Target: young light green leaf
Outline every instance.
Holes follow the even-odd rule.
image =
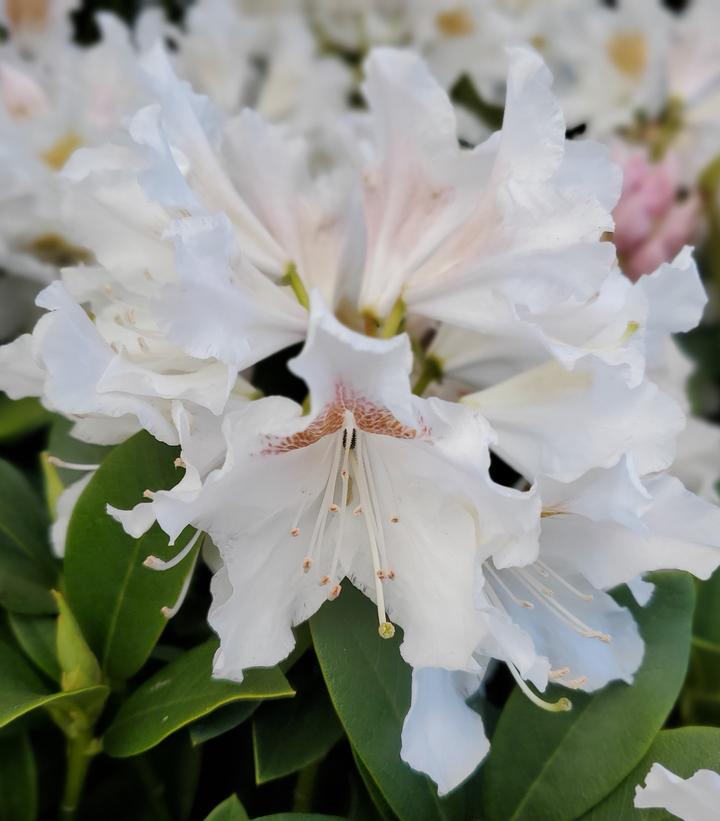
[[[61,673],[60,667],[57,657],[57,619],[52,616],[28,616],[16,614],[9,614],[9,625],[13,635],[19,646],[35,665],[52,680],[59,684]]]
[[[61,686],[64,691],[69,691],[87,688],[102,683],[102,674],[97,659],[88,646],[73,614],[62,595],[57,591],[52,591],[59,613],[57,620],[57,657],[61,670]]]
[[[385,640],[379,637],[375,611],[368,599],[348,583],[337,601],[323,606],[311,620],[311,630],[316,650],[333,705],[354,749],[387,803],[399,818],[415,821],[472,817],[477,813],[465,804],[465,794],[461,789],[443,801],[438,798],[436,786],[427,778],[412,770],[400,759],[400,744],[402,724],[410,704],[411,672],[399,654],[400,636]]]
[[[636,787],[643,783],[653,763],[659,763],[681,778],[687,779],[699,769],[708,769],[720,772],[720,729],[707,727],[684,727],[677,729],[661,731],[642,760],[623,781],[599,804],[583,817],[583,821],[641,821],[645,819],[657,818],[660,814],[657,810],[640,810],[634,808],[633,803]]]
[[[55,612],[55,606],[49,590],[56,581],[57,571],[48,546],[48,517],[43,505],[26,480],[17,470],[5,461],[0,460],[0,561],[0,604],[12,612],[31,614],[46,614]]]
[[[109,679],[127,679],[139,670],[148,658],[167,621],[161,608],[174,605],[192,565],[194,553],[172,569],[156,573],[142,565],[149,554],[168,560],[190,539],[191,531],[182,534],[176,547],[168,547],[167,538],[156,524],[140,539],[131,538],[106,512],[107,503],[124,510],[141,501],[145,489],[169,488],[179,481],[180,475],[174,464],[176,450],[158,442],[147,433],[140,433],[116,448],[109,454],[77,502],[68,530],[65,565],[66,598],[90,646]]]
[[[485,809],[487,818],[508,821],[512,819],[568,821],[579,817],[612,791],[644,755],[672,709],[683,682],[687,666],[694,595],[692,579],[684,574],[658,574],[650,578],[658,585],[651,602],[645,609],[633,605],[627,589],[618,594],[619,600],[633,610],[646,644],[644,660],[633,685],[617,682],[592,695],[572,693],[572,712],[550,714],[539,710],[517,691],[513,693],[502,714],[492,741],[491,752],[482,770]],[[552,701],[560,695],[559,688],[553,688],[546,697]]]
[[[37,814],[37,778],[34,756],[28,737],[24,734],[18,737],[0,739],[0,821],[35,821]]]
[[[241,684],[212,678],[212,659],[217,647],[216,640],[212,640],[196,647],[165,667],[140,686],[125,702],[105,735],[105,751],[112,756],[125,757],[139,754],[153,747],[172,733],[223,705],[236,701],[278,698],[292,696],[294,692],[278,668],[257,669],[248,671],[244,680]]]
[[[206,817],[205,821],[248,821],[249,817],[237,796],[234,793],[222,802]]]

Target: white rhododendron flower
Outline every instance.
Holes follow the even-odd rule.
[[[315,293],[313,299],[310,332],[303,352],[290,366],[309,384],[312,412],[304,418],[296,403],[277,397],[262,398],[227,416],[222,429],[228,451],[224,463],[201,483],[158,492],[131,514],[116,514],[128,528],[147,526],[154,517],[174,540],[189,523],[210,535],[224,562],[214,581],[210,622],[222,641],[213,667],[216,675],[241,680],[247,667],[271,665],[286,657],[295,643],[291,628],[310,616],[327,599],[337,599],[346,576],[376,602],[380,636],[392,637],[395,623],[404,628],[403,657],[414,666],[446,666],[452,669],[480,670],[472,652],[493,624],[475,607],[473,581],[475,563],[495,553],[506,561],[525,560],[536,555],[539,509],[533,492],[520,492],[494,484],[488,476],[490,432],[484,420],[462,406],[414,397],[409,387],[410,347],[405,335],[387,341],[370,339],[340,326]]]
[[[641,809],[659,808],[665,810],[684,821],[711,821],[716,817],[718,804],[720,797],[720,774],[707,769],[700,769],[687,779],[679,777],[659,763],[654,763],[645,778],[645,786],[639,785],[635,789],[634,807]]]

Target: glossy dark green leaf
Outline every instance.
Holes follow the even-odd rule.
[[[584,817],[583,821],[646,821],[650,819],[670,818],[668,814],[658,810],[635,809],[633,803],[636,786],[645,783],[645,777],[654,763],[659,763],[682,778],[688,778],[701,768],[720,772],[720,729],[707,727],[686,727],[677,729],[661,731],[642,760],[616,789]]]
[[[206,817],[205,821],[247,821],[249,817],[246,812],[237,796],[234,793],[222,802]]]
[[[693,642],[689,673],[682,696],[681,709],[684,720],[688,723],[699,723],[720,724],[720,572],[716,571],[707,581],[697,583],[697,598],[693,628]]]
[[[249,670],[242,684],[211,678],[212,659],[217,647],[215,639],[195,648],[169,664],[141,685],[125,702],[105,735],[104,748],[109,755],[121,757],[136,755],[155,746],[172,733],[223,705],[237,701],[287,697],[293,695],[293,691],[279,668],[269,668]]]
[[[9,624],[12,632],[18,644],[24,652],[39,669],[55,682],[59,683],[61,672],[57,656],[56,641],[57,619],[53,616],[30,616],[15,614],[9,614]]]
[[[30,712],[41,707],[68,713],[84,709],[85,704],[107,695],[107,688],[103,686],[94,687],[67,693],[53,691],[18,650],[0,637],[0,669],[3,673],[0,677],[0,727],[1,727]]]
[[[25,734],[11,739],[0,739],[0,821],[35,821],[37,814],[37,780],[34,756],[29,740]]]
[[[48,546],[48,519],[44,506],[21,473],[5,461],[0,460],[0,565],[0,605],[13,612],[31,614],[44,614],[56,612],[50,590],[56,581],[57,571]]]
[[[4,393],[0,393],[0,443],[8,443],[22,438],[32,433],[50,423],[52,415],[42,407],[38,400],[33,398],[28,398],[17,400],[11,400]]]
[[[235,729],[249,719],[260,706],[261,701],[244,701],[234,703],[221,707],[210,714],[192,723],[189,728],[191,741],[195,745],[199,745]]]
[[[400,636],[387,640],[379,638],[375,608],[358,590],[347,584],[338,600],[321,608],[311,621],[311,630],[316,650],[331,699],[347,735],[359,758],[389,806],[400,818],[415,821],[474,817],[477,808],[466,807],[464,793],[460,791],[441,801],[432,781],[409,768],[400,758],[400,744],[402,724],[410,704],[411,672],[399,654]]]
[[[192,558],[188,557],[175,568],[161,572],[153,571],[143,566],[143,562],[150,553],[166,560],[174,555],[191,535],[189,531],[183,534],[175,547],[168,547],[166,536],[156,524],[140,539],[132,539],[106,512],[107,503],[121,509],[127,509],[142,501],[144,489],[155,490],[174,486],[182,476],[174,465],[176,450],[158,442],[147,433],[141,433],[116,448],[107,457],[81,496],[74,510],[68,531],[65,565],[66,597],[85,637],[110,679],[126,679],[139,670],[147,659],[167,622],[160,609],[174,604],[192,564]]]
[[[289,775],[323,758],[343,735],[342,727],[329,700],[322,678],[307,675],[297,681],[293,678],[296,694],[295,698],[279,702],[263,704],[254,716],[252,724],[256,783],[261,784]]]
[[[486,814],[489,819],[525,819],[533,821],[575,819],[591,808],[616,787],[645,754],[672,709],[683,682],[687,666],[694,595],[693,581],[686,574],[657,574],[651,578],[658,586],[647,608],[636,607],[625,590],[617,597],[633,610],[646,643],[645,658],[632,686],[617,681],[594,695],[572,693],[573,709],[570,713],[545,713],[533,705],[518,691],[514,692],[504,710],[493,738],[491,752],[483,768],[483,791]],[[548,695],[549,701],[560,697],[559,688],[553,688]]]
[[[254,821],[346,821],[339,816],[298,812],[300,813],[288,812],[287,812],[258,817]]]

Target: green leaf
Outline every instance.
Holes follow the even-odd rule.
[[[286,776],[322,759],[343,735],[342,727],[328,698],[323,681],[307,675],[300,685],[293,678],[296,694],[295,698],[275,703],[263,704],[252,720],[256,784],[261,784]]]
[[[358,756],[354,748],[352,751],[356,767],[361,778],[368,796],[377,815],[384,821],[395,821],[395,815],[385,800],[377,785],[373,780],[370,774]]]
[[[23,736],[7,739],[0,739],[0,821],[35,821],[37,814],[37,779],[34,755],[27,736]]]
[[[246,812],[237,796],[234,793],[222,802],[206,817],[205,821],[247,821],[249,817]]]
[[[720,572],[716,572],[706,581],[697,583],[697,600],[693,628],[693,644],[689,671],[681,701],[681,710],[684,721],[689,724],[701,723],[720,724]]]
[[[87,443],[74,438],[70,433],[73,423],[63,417],[55,416],[50,429],[47,451],[48,455],[62,460],[69,463],[99,465],[113,449],[112,447]],[[57,475],[64,486],[74,483],[83,476],[84,472],[66,468],[56,467]]]
[[[701,768],[720,772],[720,729],[705,727],[685,727],[678,729],[661,731],[642,760],[617,788],[584,817],[582,821],[640,821],[644,819],[670,818],[669,814],[656,810],[640,810],[633,807],[636,786],[643,783],[653,763],[659,763],[682,778],[688,778]]]
[[[140,433],[112,451],[95,474],[76,505],[68,530],[65,565],[66,597],[83,633],[105,672],[112,679],[127,679],[139,670],[146,661],[166,624],[161,608],[174,605],[194,558],[189,556],[175,568],[160,573],[143,566],[143,561],[151,554],[167,560],[189,539],[190,530],[182,535],[174,548],[167,545],[167,537],[156,524],[140,539],[131,538],[106,512],[106,504],[126,510],[141,501],[145,489],[170,488],[179,481],[180,475],[174,465],[176,450],[158,442],[146,433]]]
[[[18,651],[4,639],[0,638],[0,669],[3,673],[0,677],[0,728],[41,706],[53,711],[53,715],[66,715],[70,717],[78,711],[82,711],[88,706],[107,696],[108,688],[103,686],[93,687],[69,693],[57,692],[52,691]]]
[[[617,596],[622,604],[629,605],[634,613],[646,644],[644,660],[632,686],[617,681],[594,695],[572,693],[572,712],[549,714],[538,709],[517,690],[512,695],[502,714],[492,741],[491,752],[483,768],[484,800],[487,817],[492,820],[530,819],[534,821],[576,819],[612,791],[644,755],[672,709],[683,682],[687,666],[694,593],[692,580],[686,574],[658,574],[650,577],[658,586],[647,608],[635,606],[627,589]],[[560,695],[559,688],[552,688],[546,697],[552,701]]]
[[[234,729],[250,718],[260,705],[261,701],[243,701],[229,704],[194,722],[190,726],[189,730],[192,743],[197,746]]]
[[[57,574],[55,564],[48,547],[48,519],[43,505],[21,473],[5,461],[0,460],[0,562],[0,605],[13,612],[31,614],[45,614],[55,612],[55,607],[50,591],[55,582]]]
[[[90,649],[81,632],[72,612],[59,592],[53,590],[53,596],[58,607],[59,614],[57,620],[57,657],[62,671],[61,676],[61,683],[63,691],[69,691],[87,688],[101,683],[102,675],[96,658]]]
[[[51,616],[28,616],[16,614],[9,614],[9,624],[15,639],[21,648],[37,667],[51,679],[59,684],[61,672],[57,656],[56,644],[57,622],[56,618]]]
[[[0,393],[0,443],[4,444],[23,438],[48,424],[52,420],[52,415],[42,407],[37,399],[31,398],[12,400],[3,393]]]
[[[105,751],[112,756],[125,757],[139,754],[153,747],[172,733],[223,705],[236,701],[293,696],[293,691],[282,673],[276,668],[250,670],[241,684],[211,678],[212,659],[217,647],[216,640],[211,640],[191,650],[161,670],[140,686],[125,702],[105,735]]]
[[[392,640],[379,638],[375,608],[361,593],[348,583],[337,601],[323,606],[311,620],[311,630],[317,653],[332,702],[354,749],[389,806],[402,819],[425,820],[472,817],[476,813],[464,806],[464,794],[460,790],[448,799],[439,800],[434,782],[413,770],[400,759],[401,727],[410,704],[411,672],[399,654],[400,629]]]
[[[255,819],[255,821],[346,821],[339,816],[300,812],[298,813],[290,812],[281,813],[263,816]]]
[[[499,130],[503,124],[504,108],[487,103],[480,95],[471,79],[467,74],[463,74],[457,81],[450,91],[450,95],[453,101],[474,115],[485,125],[493,130]]]

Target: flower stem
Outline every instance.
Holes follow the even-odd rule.
[[[404,319],[406,307],[401,297],[398,297],[391,310],[380,329],[379,336],[384,339],[388,339],[397,334]]]
[[[312,806],[312,802],[318,770],[318,763],[316,762],[305,767],[299,772],[294,792],[293,812],[298,813],[302,813],[309,812]]]
[[[82,731],[76,735],[67,737],[67,766],[64,791],[59,815],[60,821],[70,821],[75,818],[90,763],[97,751],[97,742],[93,739],[90,731]]]

